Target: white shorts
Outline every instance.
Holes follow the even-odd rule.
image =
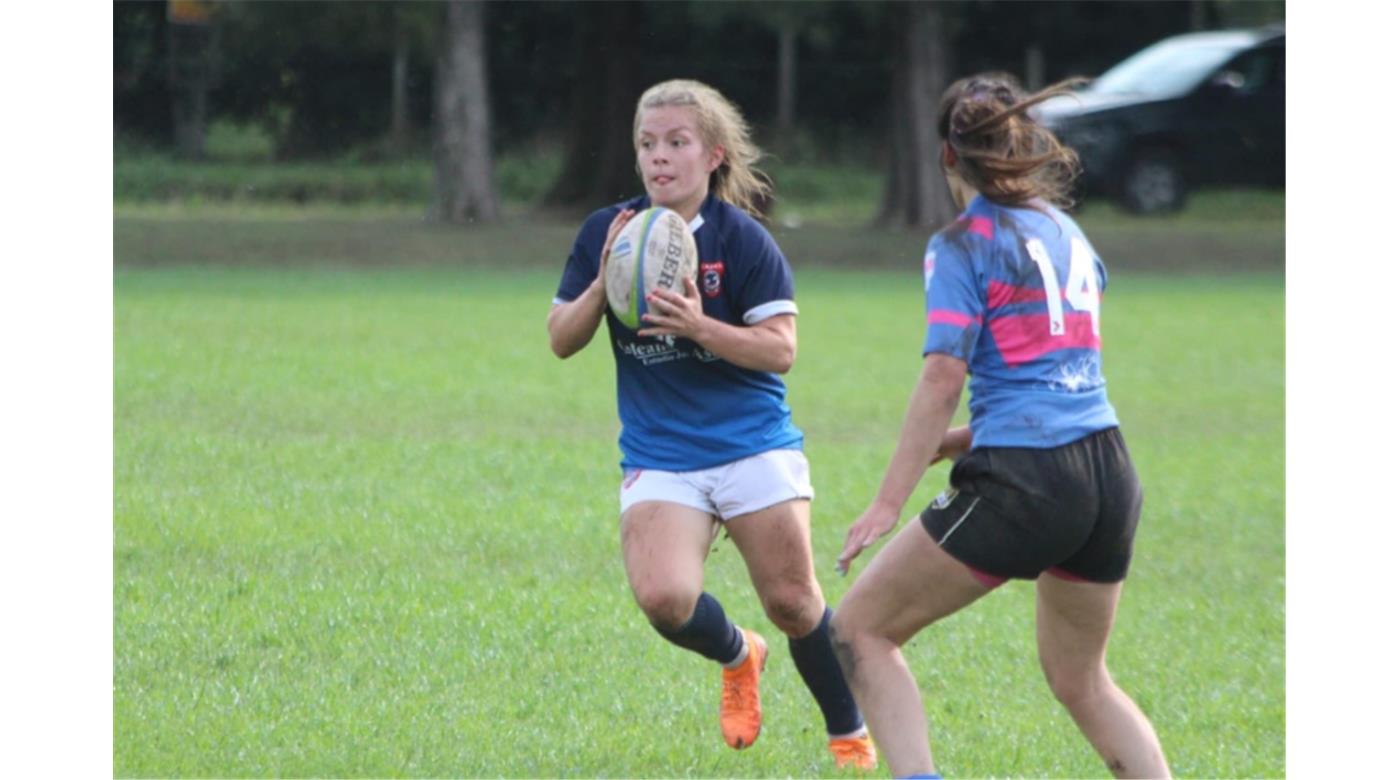
[[[632,505],[642,501],[664,501],[685,505],[713,515],[723,521],[795,499],[811,499],[815,495],[810,482],[809,464],[801,450],[779,448],[716,467],[694,471],[676,472],[645,469],[626,469],[620,488],[620,513],[625,513]]]

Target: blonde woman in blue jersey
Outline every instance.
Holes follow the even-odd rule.
[[[1027,98],[1006,74],[986,74],[957,81],[943,96],[938,124],[944,170],[962,216],[931,239],[925,257],[926,335],[923,364],[891,462],[874,500],[851,527],[836,565],[843,572],[862,550],[893,529],[927,466],[943,458],[956,459],[948,488],[878,553],[845,596],[831,624],[839,659],[876,741],[895,777],[936,777],[919,690],[899,649],[922,628],[966,606],[1012,577],[1037,582],[1037,647],[1048,684],[1111,771],[1118,777],[1167,777],[1169,770],[1152,724],[1106,671],[1105,654],[1141,508],[1142,492],[1106,393],[1100,358],[1100,296],[1107,279],[1103,265],[1074,221],[1054,205],[1065,201],[1078,159],[1025,113],[1032,105],[1066,90],[1064,83]],[[970,426],[948,430],[968,375]]]
[[[811,486],[801,431],[793,425],[782,378],[797,355],[796,310],[790,266],[766,230],[752,216],[770,188],[754,165],[759,155],[739,111],[714,89],[694,81],[678,80],[657,84],[641,95],[633,123],[636,163],[646,194],[596,211],[584,222],[567,262],[548,320],[551,349],[564,359],[586,346],[604,321],[616,363],[622,475],[619,491],[622,558],[635,600],[653,627],[667,640],[722,666],[720,720],[725,743],[738,750],[754,744],[763,722],[758,682],[769,652],[761,635],[731,623],[717,599],[703,589],[704,562],[721,524],[740,551],[767,616],[787,638],[791,656],[824,716],[829,750],[838,767],[876,768],[878,758],[830,644],[828,609],[815,576],[810,543]],[[667,206],[688,221],[699,252],[699,283],[687,279],[684,295],[658,289],[647,296],[642,328],[632,331],[609,312],[602,279],[613,239],[632,215],[651,206]]]

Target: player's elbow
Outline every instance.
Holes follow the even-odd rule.
[[[781,375],[786,374],[791,370],[795,362],[796,354],[796,345],[789,343],[784,345],[773,355],[773,372]]]
[[[557,308],[551,312],[547,322],[547,327],[551,351],[560,359],[566,359],[579,350],[579,346],[567,337],[565,331],[556,317]]]
[[[549,350],[558,358],[562,360],[578,351],[578,345],[568,335],[568,329],[564,327],[563,317],[561,313],[564,309],[558,304],[554,304],[554,307],[549,309],[549,315],[545,320],[545,329],[549,331]]]
[[[798,342],[794,316],[790,315],[773,317],[763,321],[756,326],[764,330],[763,343],[763,357],[767,370],[779,374],[787,374],[795,363]]]
[[[920,376],[920,382],[927,390],[928,396],[941,406],[956,407],[967,376],[966,363],[959,358],[937,353],[929,353],[925,359],[925,364]]]
[[[555,329],[551,328],[550,333],[550,347],[555,356],[561,359],[566,359],[570,357],[578,351],[581,346],[565,338],[562,334],[558,333]]]
[[[776,370],[776,373],[784,375],[790,372],[795,362],[795,351],[788,351],[781,360]]]

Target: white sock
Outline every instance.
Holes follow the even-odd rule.
[[[727,669],[733,669],[737,668],[744,663],[748,656],[749,652],[749,648],[746,636],[740,629],[740,637],[743,644],[740,652],[735,659],[728,663],[722,666]]]

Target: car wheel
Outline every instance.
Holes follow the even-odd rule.
[[[1152,151],[1137,156],[1129,165],[1122,179],[1120,194],[1123,205],[1132,212],[1142,214],[1166,213],[1179,210],[1185,205],[1187,185],[1179,163],[1172,154],[1161,151]]]

